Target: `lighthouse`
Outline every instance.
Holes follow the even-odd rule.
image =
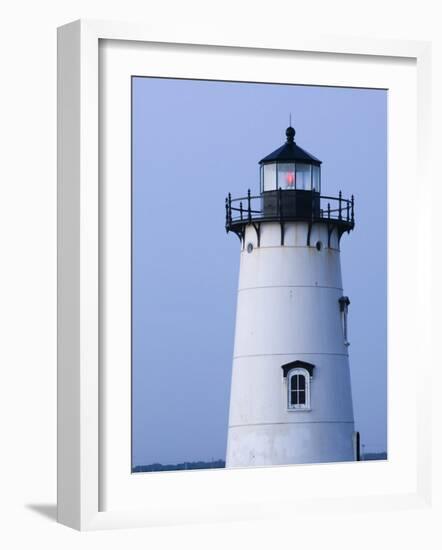
[[[350,300],[344,293],[341,274],[340,247],[341,237],[354,229],[354,198],[324,195],[321,186],[321,161],[296,144],[294,127],[286,129],[286,143],[260,161],[260,194],[253,196],[249,190],[243,197],[226,199],[226,231],[236,233],[240,242],[240,264],[230,402],[226,467],[237,467],[345,461],[356,460],[358,436],[355,432],[349,367],[348,316]]]

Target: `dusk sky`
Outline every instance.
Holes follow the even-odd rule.
[[[387,326],[386,309],[387,91],[378,90],[163,79],[137,77],[133,79],[133,423],[133,465],[220,459],[225,459],[240,247],[237,236],[225,233],[225,195],[244,196],[249,187],[254,195],[259,193],[258,161],[283,144],[291,112],[297,144],[322,161],[322,193],[329,195],[355,196],[355,230],[341,239],[341,257],[344,294],[350,297],[349,320],[349,350],[355,423],[366,452],[387,451]]]

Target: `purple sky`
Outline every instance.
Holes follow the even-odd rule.
[[[355,195],[356,231],[342,237],[341,250],[344,293],[350,297],[349,326],[351,376],[356,427],[367,452],[386,451],[386,326],[386,235],[387,91],[378,90],[141,78],[133,78],[133,465],[225,458],[240,243],[235,235],[224,233],[224,199],[228,192],[242,197],[250,186],[253,195],[259,192],[258,161],[284,143],[290,112],[298,144],[322,161],[322,193],[329,195]]]

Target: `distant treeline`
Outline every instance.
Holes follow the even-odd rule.
[[[370,460],[386,460],[387,458],[387,453],[385,452],[379,452],[377,453],[367,453],[363,454],[362,459],[363,460],[367,461]]]
[[[217,460],[208,462],[204,461],[191,462],[187,462],[176,464],[165,464],[157,463],[146,465],[133,466],[132,473],[147,472],[170,471],[179,470],[207,469],[220,468],[225,468],[225,460]]]
[[[167,464],[155,463],[147,465],[143,465],[133,466],[132,473],[147,472],[170,471],[183,470],[206,469],[225,468],[225,461],[220,459],[208,462],[207,461],[185,462],[177,464]],[[380,452],[378,453],[365,453],[361,458],[366,461],[373,460],[387,460],[387,452]]]

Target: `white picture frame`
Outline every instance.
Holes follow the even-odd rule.
[[[430,226],[432,193],[429,122],[431,118],[431,105],[428,94],[431,71],[431,43],[339,37],[283,37],[269,45],[264,38],[245,41],[226,33],[224,39],[213,43],[204,36],[164,35],[142,25],[95,21],[78,21],[60,28],[58,38],[58,285],[58,522],[81,530],[265,517],[283,517],[288,511],[306,514],[331,508],[344,514],[356,509],[367,512],[403,508],[420,509],[428,507],[431,500],[431,435],[428,420],[431,416],[429,395],[421,387],[406,386],[416,397],[416,404],[410,407],[410,420],[414,435],[413,458],[398,475],[396,489],[392,486],[383,491],[376,488],[363,494],[352,494],[350,485],[342,494],[331,484],[327,494],[312,490],[310,499],[304,494],[293,500],[279,489],[294,469],[288,467],[222,472],[188,472],[150,477],[149,502],[141,506],[126,489],[113,490],[111,506],[103,501],[103,484],[111,483],[124,464],[119,458],[108,464],[103,454],[110,453],[103,422],[109,393],[116,390],[118,384],[103,386],[102,338],[104,289],[102,283],[107,260],[103,261],[103,235],[110,227],[100,222],[103,190],[100,184],[100,116],[104,108],[100,103],[100,46],[105,40],[130,46],[143,44],[168,45],[176,61],[194,46],[207,48],[203,52],[210,62],[211,51],[228,48],[230,56],[271,52],[284,58],[294,52],[331,59],[348,60],[358,65],[371,58],[391,62],[403,60],[416,64],[417,98],[414,107],[417,117],[416,141],[410,140],[410,155],[415,157],[420,167],[419,204],[416,219],[419,248],[416,252],[416,269],[408,276],[400,277],[401,249],[390,258],[391,276],[400,286],[410,282],[414,285],[409,298],[410,319],[401,321],[405,333],[416,331],[412,354],[392,357],[396,363],[401,359],[408,370],[416,358],[433,365],[431,343],[431,250],[433,239]],[[226,495],[208,505],[203,492],[190,493],[191,487],[213,484],[248,489],[249,498],[244,500]],[[388,213],[393,215],[392,238],[398,239],[401,231],[410,234],[397,212],[401,205],[413,207],[415,196],[407,196]],[[389,465],[372,464],[363,475],[393,478],[402,466],[392,458]],[[332,474],[338,477],[340,465],[320,465],[312,474],[306,466],[302,477],[310,478],[314,475],[319,485]],[[175,490],[188,496],[180,502],[172,503],[159,495]],[[398,150],[389,150],[395,158],[394,178],[408,176],[400,172]],[[127,408],[121,422],[123,442],[129,432]],[[431,373],[429,368],[422,373],[423,387],[431,387]],[[327,75],[322,84],[345,85],[345,79],[333,81]],[[267,489],[264,495],[253,492],[258,483]],[[412,470],[416,473],[409,486],[404,481]],[[414,129],[414,121],[406,121],[405,130]],[[362,477],[353,467],[350,479]],[[393,308],[388,321],[399,319]],[[395,290],[393,306],[399,302],[399,291]],[[228,473],[229,483],[219,477]],[[397,434],[404,444],[405,433]]]

